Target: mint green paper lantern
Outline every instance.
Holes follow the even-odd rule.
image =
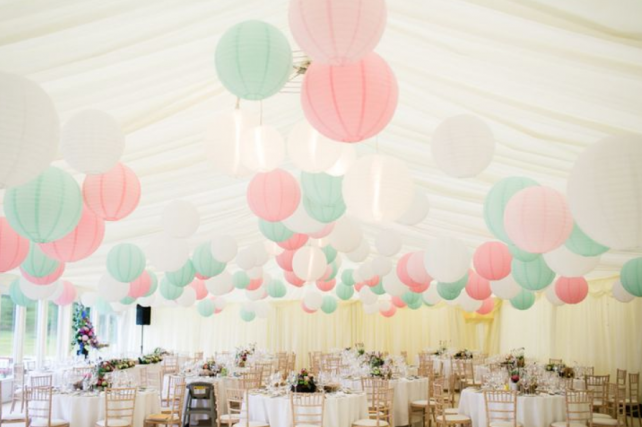
[[[376,294],[377,295],[382,295],[386,293],[386,292],[383,286],[383,281],[380,279],[378,283],[373,287],[370,288],[372,292]]]
[[[57,240],[65,236],[74,230],[78,224],[82,213],[83,201],[79,186],[71,175],[55,167],[50,167],[35,179],[17,187],[7,190],[4,196],[4,209],[6,217],[11,227],[19,234],[36,243],[45,243]]]
[[[540,185],[532,179],[524,177],[509,177],[501,180],[494,185],[486,196],[484,204],[484,217],[486,224],[491,232],[499,239],[507,243],[512,243],[504,228],[504,212],[507,205],[514,194],[528,187]]]
[[[450,283],[438,283],[437,286],[438,294],[445,300],[451,301],[457,298],[463,290],[456,285],[457,282],[453,282],[456,284]]]
[[[410,291],[406,291],[401,297],[402,301],[408,306],[417,304],[417,302],[421,303],[421,295],[417,293]]]
[[[315,173],[301,172],[301,186],[303,195],[315,204],[325,206],[332,206],[343,203],[342,186],[343,176],[334,176],[324,173]]]
[[[515,245],[510,243],[506,246],[508,246],[510,252],[514,259],[517,259],[524,262],[530,262],[535,260],[541,257],[541,254],[532,253],[522,250]]]
[[[233,274],[232,279],[233,286],[237,289],[245,289],[249,285],[251,280],[250,278],[245,271],[239,270]]]
[[[257,315],[253,312],[251,311],[247,311],[241,307],[240,314],[241,319],[247,322],[250,322],[254,320],[256,316]]]
[[[181,296],[184,290],[184,288],[173,285],[165,276],[161,281],[160,288],[160,295],[167,300],[175,300]]]
[[[118,281],[127,283],[133,281],[139,277],[145,269],[146,261],[143,251],[136,245],[128,243],[122,243],[115,246],[109,251],[107,259],[107,269],[111,276]]]
[[[530,291],[522,289],[519,294],[510,300],[511,305],[515,308],[519,310],[526,310],[533,306],[536,298],[534,293]]]
[[[469,277],[468,271],[462,278],[454,282],[439,282],[439,284],[442,284],[447,285],[447,288],[452,289],[458,289],[459,291],[463,290],[466,286],[468,281],[468,275]]]
[[[530,291],[537,291],[542,290],[551,284],[555,278],[555,274],[546,263],[543,257],[539,257],[532,262],[524,262],[517,259],[513,259],[511,265],[512,275],[516,282],[523,288]]]
[[[150,288],[148,292],[143,296],[145,297],[149,297],[153,295],[155,293],[158,288],[158,279],[156,275],[156,274],[149,270],[147,270],[149,276],[151,281]]]
[[[322,248],[321,248],[324,253],[326,257],[326,261],[328,264],[333,263],[336,258],[338,253],[336,249],[335,249],[330,245],[328,245]]]
[[[285,241],[291,238],[294,234],[294,232],[288,229],[283,223],[279,222],[272,222],[261,219],[259,219],[259,228],[262,234],[269,240],[277,243]]]
[[[332,270],[330,274],[327,279],[328,281],[331,280],[335,279],[336,275],[337,277],[339,267],[336,262],[332,262],[329,264]]]
[[[351,299],[354,293],[354,287],[352,286],[347,285],[343,283],[340,283],[336,286],[335,291],[338,298],[345,301]]]
[[[188,260],[183,267],[175,271],[171,272],[166,272],[165,276],[169,282],[175,286],[181,287],[185,287],[193,281],[195,277],[196,271],[193,264],[191,260]]]
[[[114,313],[114,311],[110,303],[101,298],[98,298],[95,303],[93,307],[95,309],[97,313],[101,314],[106,315]]]
[[[347,269],[342,272],[341,279],[344,284],[350,287],[354,286],[354,281],[353,274],[354,270],[352,269]]]
[[[191,258],[194,269],[201,275],[209,278],[214,277],[222,273],[226,267],[226,263],[221,262],[217,260],[211,255],[211,243],[207,242],[199,245],[195,250]]]
[[[323,223],[330,223],[335,221],[341,217],[346,211],[346,204],[342,201],[334,205],[321,205],[310,200],[307,196],[303,196],[303,204],[306,211],[311,218]]]
[[[281,31],[275,27],[262,21],[250,20],[235,25],[226,31],[219,41],[215,53],[215,62],[217,74],[223,85],[233,94],[243,99],[252,100],[261,100],[278,93],[288,80],[293,70],[292,52],[288,41]]]
[[[406,306],[412,310],[416,310],[422,307],[423,305],[422,299],[420,297],[420,299],[409,304]]]
[[[27,257],[24,260],[21,265],[22,270],[32,277],[41,278],[54,273],[61,263],[54,259],[47,257],[37,245],[31,243]]]
[[[565,245],[570,251],[583,256],[589,257],[601,255],[609,250],[609,248],[593,240],[581,230],[577,223],[575,223],[571,234],[565,243]]]
[[[197,310],[200,315],[204,317],[209,317],[213,315],[215,310],[215,306],[213,301],[211,299],[207,298],[198,302],[197,306]]]
[[[10,297],[14,304],[19,306],[28,307],[33,305],[34,301],[26,297],[20,289],[19,285],[20,279],[16,278],[10,285],[9,289],[9,293]]]
[[[125,305],[129,305],[133,304],[136,300],[137,299],[130,296],[127,296],[120,300],[121,305],[122,304]]]
[[[321,306],[321,310],[326,314],[331,314],[336,311],[336,310],[338,306],[337,300],[333,297],[329,295],[327,295],[323,297],[323,301]]]
[[[632,295],[639,297],[642,297],[642,257],[629,260],[622,266],[620,281],[625,290]]]
[[[287,288],[283,282],[279,280],[272,280],[266,285],[266,290],[269,296],[273,298],[283,298],[287,292]]]

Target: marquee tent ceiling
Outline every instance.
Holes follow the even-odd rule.
[[[426,190],[432,206],[428,217],[417,226],[391,226],[403,236],[406,251],[422,249],[431,237],[447,235],[463,239],[472,249],[492,237],[483,220],[482,201],[493,183],[507,176],[524,175],[564,192],[571,166],[583,148],[609,134],[642,133],[642,2],[621,0],[616,4],[599,0],[428,0],[424,1],[392,0],[388,2],[389,23],[377,51],[389,62],[400,83],[400,102],[392,123],[375,139],[358,145],[359,154],[378,151],[401,158],[410,167],[418,186]],[[115,243],[130,242],[146,247],[152,235],[160,232],[160,215],[166,203],[177,198],[193,201],[201,213],[201,227],[191,241],[195,245],[223,232],[235,235],[241,247],[263,239],[245,200],[246,179],[238,180],[217,174],[206,162],[202,140],[204,129],[214,116],[232,109],[236,100],[219,84],[212,59],[217,40],[227,28],[245,19],[262,19],[282,29],[292,42],[287,23],[287,0],[218,0],[70,1],[27,2],[15,0],[0,4],[0,71],[21,74],[41,84],[53,99],[63,122],[82,109],[95,108],[107,111],[119,120],[128,137],[123,161],[140,176],[143,197],[135,213],[120,222],[108,223],[104,244],[92,257],[67,266],[65,278],[82,287],[93,288],[105,270],[106,254]],[[437,124],[446,117],[467,112],[483,118],[493,128],[498,144],[492,165],[475,179],[452,179],[437,168],[430,154],[429,139]],[[286,134],[303,116],[297,94],[280,94],[262,103],[264,120]],[[616,274],[624,262],[642,252],[610,252],[606,253],[591,278]],[[379,227],[363,226],[371,243]],[[59,159],[55,164],[73,173],[80,183],[82,177]],[[258,111],[258,103],[242,102],[242,108]]]

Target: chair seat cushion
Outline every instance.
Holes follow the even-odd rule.
[[[233,425],[233,427],[270,427],[269,424],[262,422],[256,421],[252,421],[246,422],[248,421],[243,421]]]
[[[507,421],[494,421],[489,424],[489,427],[514,427],[515,425],[519,427],[523,426],[519,423],[514,424],[513,422]]]
[[[458,408],[445,408],[444,411],[445,414],[448,415],[459,415]]]
[[[439,415],[436,417],[438,423],[443,421],[445,417],[445,419],[445,421],[449,423],[469,423],[471,422],[471,418],[465,415],[455,414],[446,414],[445,416]]]
[[[110,427],[127,427],[131,426],[130,422],[127,420],[114,418],[116,419],[110,419],[108,425]],[[106,425],[106,420],[100,420],[95,424],[101,427],[105,427],[107,424]]]
[[[174,420],[178,421],[179,419],[175,413],[172,417],[172,414],[167,414],[159,413],[157,414],[151,414],[146,417],[146,420],[155,421],[174,421]]]
[[[611,415],[599,413],[595,413],[593,414],[592,414],[594,419],[597,418],[603,418],[612,419]]]
[[[411,402],[411,406],[416,407],[424,407],[428,406],[428,401],[426,400],[419,400]]]
[[[297,424],[297,425],[293,427],[318,427],[318,425],[306,424]]]
[[[25,415],[20,413],[12,413],[10,414],[6,414],[2,415],[2,417],[1,421],[4,422],[13,422],[24,421],[25,419]]]
[[[389,422],[380,419],[378,422],[376,419],[361,419],[363,420],[359,420],[352,423],[352,426],[363,427],[385,427],[389,426]]]
[[[568,422],[564,421],[556,421],[558,422],[554,422],[549,426],[554,427],[566,427]],[[586,424],[577,422],[572,422],[568,424],[569,427],[586,427]]]
[[[599,425],[614,426],[619,424],[617,420],[612,418],[594,417],[593,418],[593,425]]]
[[[32,427],[46,427],[48,426],[46,418],[36,418],[34,419],[33,419],[30,425]],[[69,425],[69,422],[61,419],[53,419],[52,417],[51,421],[50,426],[53,427],[68,425]]]
[[[240,419],[239,415],[235,414],[221,414],[219,418],[220,420],[225,422],[234,421],[240,421]]]

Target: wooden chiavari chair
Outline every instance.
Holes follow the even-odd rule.
[[[380,378],[368,377],[361,378],[362,391],[366,393],[369,408],[372,409],[376,402],[376,396],[379,389],[385,389],[390,388],[390,384],[388,380]]]
[[[628,409],[628,412],[631,418],[631,426],[635,425],[634,424],[634,418],[639,422],[636,423],[642,427],[642,415],[640,411],[640,407],[639,392],[640,392],[639,381],[640,373],[629,373],[628,376],[629,383],[628,396],[625,400],[625,404]]]
[[[46,374],[42,375],[32,375],[28,376],[28,386],[33,387],[43,387],[52,386],[52,374]]]
[[[194,352],[193,358],[195,361],[199,361],[203,360],[204,356],[204,352],[202,351],[198,351],[200,352]]]
[[[14,414],[3,414],[3,405],[0,401],[0,426],[7,424],[22,423],[26,422],[26,418],[22,413]],[[0,396],[3,396],[2,391],[2,383],[0,380]]]
[[[588,427],[592,427],[593,423],[593,403],[594,399],[592,391],[581,390],[583,391],[568,391],[565,396],[566,412],[566,421],[559,421],[551,423],[551,427],[570,427],[578,425],[587,425]]]
[[[105,419],[97,421],[96,427],[132,427],[137,393],[136,388],[108,388],[105,392]]]
[[[14,411],[16,403],[20,401],[20,412],[24,412],[25,401],[23,392],[25,383],[25,371],[24,364],[20,363],[15,363],[12,368],[13,380],[13,387],[12,394],[11,407],[10,412]]]
[[[592,406],[595,411],[603,413],[607,411],[608,407],[608,386],[610,378],[610,375],[587,375],[585,378],[585,390],[592,392],[593,400]]]
[[[437,426],[448,426],[453,425],[472,426],[472,421],[468,416],[454,413],[448,411],[451,405],[450,396],[444,392],[443,383],[440,381],[434,383],[433,390],[433,398],[435,401],[435,418],[434,420]]]
[[[163,370],[168,373],[178,373],[179,368],[178,363],[178,356],[170,355],[166,355],[163,359],[162,364]]]
[[[321,370],[324,372],[329,373],[336,376],[340,375],[341,369],[341,358],[338,356],[329,355],[322,359],[322,363]]]
[[[376,388],[372,397],[371,405],[369,409],[369,418],[367,419],[358,420],[352,423],[352,427],[385,427],[394,425],[393,417],[394,397],[394,389],[387,385],[385,386]]]
[[[240,384],[241,388],[248,390],[261,388],[263,377],[263,371],[259,368],[254,368],[242,373],[240,379]]]
[[[620,427],[626,423],[626,416],[625,393],[619,386],[618,384],[608,384],[609,408],[609,414],[595,413],[594,412],[592,421],[594,426],[615,426]]]
[[[171,406],[174,399],[174,394],[177,387],[181,387],[185,390],[185,378],[181,376],[175,375],[168,375],[164,380],[163,387],[160,394],[161,412],[166,414],[172,412],[172,408]],[[167,384],[165,387],[165,383]],[[183,393],[184,396],[184,390]]]
[[[413,416],[417,414],[421,415],[422,425],[429,426],[431,417],[434,418],[435,405],[435,401],[432,397],[432,387],[436,381],[432,364],[424,366],[425,371],[423,373],[420,369],[419,375],[428,378],[427,400],[422,400],[412,401],[409,405],[409,425],[412,425]],[[443,382],[443,378],[437,381]]]
[[[484,393],[484,400],[485,404],[487,425],[490,427],[517,427],[522,425],[517,422],[517,393],[513,391],[495,390],[486,390]]]
[[[288,361],[288,372],[291,372],[295,370],[296,360],[296,353],[292,352],[289,354]]]
[[[84,376],[91,376],[96,370],[96,368],[92,366],[83,366],[81,367],[74,367],[72,371],[74,375],[86,377]]]
[[[186,387],[184,383],[182,384],[175,384],[174,388],[171,394],[170,409],[170,413],[161,413],[148,415],[144,421],[144,427],[151,427],[157,425],[171,426],[174,425],[183,427],[183,413]]]
[[[466,387],[472,386],[476,386],[478,385],[475,379],[475,366],[472,360],[464,360],[463,363],[463,374],[460,380],[461,387],[462,389]]]
[[[275,367],[273,362],[269,361],[265,361],[263,362],[257,362],[253,369],[261,371],[261,380],[260,384],[263,385],[275,371]]]
[[[26,427],[69,427],[69,422],[65,420],[52,418],[51,410],[52,394],[52,386],[44,386],[42,387],[25,387],[26,411]]]
[[[227,396],[228,414],[236,416],[240,421],[234,426],[241,427],[269,427],[269,424],[257,421],[253,421],[249,419],[249,394],[247,389],[229,388],[226,391]]]
[[[223,397],[220,387],[221,387],[221,383],[215,383],[214,386],[215,400],[217,420],[217,427],[223,427],[221,426],[231,427],[235,424],[237,424],[240,420],[239,416],[236,414],[223,413],[227,405],[227,401]],[[233,380],[234,385],[231,387],[231,382],[227,384],[231,388],[239,388],[240,381]]]
[[[138,385],[142,387],[147,387],[148,385],[148,378],[149,374],[147,366],[141,365],[139,365],[137,369],[138,379]]]
[[[292,416],[292,427],[323,427],[325,403],[325,395],[322,393],[292,393],[290,397]]]
[[[622,391],[626,391],[626,389],[627,371],[625,370],[617,369],[616,376],[616,383],[618,386]]]
[[[310,371],[313,375],[318,376],[321,369],[321,356],[322,356],[321,352],[309,352],[310,367]]]

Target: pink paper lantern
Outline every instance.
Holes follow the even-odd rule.
[[[148,272],[149,271],[144,270],[139,277],[130,283],[130,287],[129,291],[128,296],[132,298],[137,298],[145,296],[149,291],[151,287],[152,283],[152,279]]]
[[[493,311],[495,304],[494,300],[491,296],[483,301],[482,306],[475,312],[481,315],[485,315],[490,313]]]
[[[387,318],[389,318],[395,315],[397,311],[397,307],[393,304],[394,305],[391,305],[390,309],[386,311],[380,311],[381,315]]]
[[[43,253],[48,256],[59,261],[72,262],[86,258],[95,252],[101,244],[103,240],[105,229],[104,221],[90,209],[85,205],[79,222],[74,230],[62,238],[52,242],[47,243],[43,243],[39,245]]]
[[[397,264],[396,272],[398,277],[402,283],[409,287],[413,288],[421,286],[423,284],[415,282],[408,273],[407,266],[410,259],[413,253],[407,253],[400,258]]]
[[[364,281],[365,284],[370,287],[374,287],[378,285],[380,281],[380,277],[377,275],[372,276],[372,277],[365,280]]]
[[[320,281],[326,281],[329,279],[333,272],[333,267],[330,265],[328,265],[323,275],[319,280]]]
[[[322,291],[324,292],[328,292],[334,289],[336,284],[336,279],[326,281],[322,280],[318,280],[316,283],[317,288]]]
[[[505,229],[509,237],[520,249],[533,253],[546,253],[562,245],[571,234],[573,227],[573,219],[564,195],[550,188],[539,186],[532,186],[524,189],[515,194],[508,203],[504,215],[504,221]]]
[[[280,268],[286,271],[293,271],[293,258],[296,252],[295,250],[284,250],[282,253],[276,256],[276,261]]]
[[[294,286],[298,287],[302,287],[305,283],[305,281],[296,276],[295,272],[289,271],[285,271],[284,273],[284,277],[288,283],[292,284]]]
[[[285,241],[276,243],[282,248],[291,251],[295,251],[303,246],[309,239],[308,235],[304,234],[296,233],[289,239]]]
[[[306,72],[301,93],[302,108],[308,121],[317,131],[333,140],[345,142],[358,142],[373,136],[383,130],[392,118],[396,109],[398,97],[398,88],[396,79],[391,69],[385,61],[375,53],[370,53],[358,62],[343,66],[334,66],[313,62]]]
[[[53,302],[60,306],[65,306],[73,303],[76,298],[77,294],[76,288],[68,281],[62,281],[63,290],[59,297]]]
[[[246,288],[246,290],[251,291],[253,291],[259,289],[263,283],[263,279],[261,276],[260,278],[252,279]]]
[[[42,277],[34,277],[25,272],[20,266],[21,273],[24,278],[30,282],[37,285],[48,285],[53,283],[61,277],[64,272],[65,268],[65,263],[61,261],[55,271],[50,274],[46,276]]]
[[[316,239],[320,239],[325,237],[329,235],[332,231],[334,229],[335,223],[333,222],[328,224],[323,228],[319,231],[312,233],[309,234],[309,237]]]
[[[407,262],[406,268],[408,275],[412,281],[418,284],[429,284],[433,280],[431,276],[426,272],[424,259],[425,255],[422,251],[412,253]],[[414,285],[411,287],[415,287]]]
[[[194,279],[189,285],[191,288],[195,290],[196,294],[196,299],[200,301],[207,297],[208,293],[205,283],[203,279]]]
[[[406,303],[398,296],[392,296],[391,298],[391,302],[393,305],[394,306],[398,308],[402,308],[406,307]]]
[[[316,62],[334,65],[343,65],[355,62],[374,50],[382,35],[386,25],[386,6],[384,0],[323,0],[291,0],[289,10],[289,21],[290,29],[295,40],[302,50]]]
[[[209,279],[212,277],[205,276],[201,274],[198,272],[195,273],[195,278],[199,279],[204,281]]]
[[[118,163],[116,166],[106,173],[98,175],[87,175],[83,183],[83,195],[85,203],[92,211],[101,218],[107,221],[117,221],[124,218],[134,211],[139,202],[141,194],[141,188],[139,180],[135,173],[125,165]]]
[[[423,283],[416,286],[411,286],[409,287],[412,292],[417,293],[422,293],[427,290],[430,286],[430,282],[425,282],[427,283]]]
[[[301,306],[304,312],[309,313],[307,314],[312,314],[316,312],[316,310],[312,310],[308,308],[305,306],[304,301],[301,301]]]
[[[284,220],[293,214],[297,208],[299,204],[301,196],[299,186],[295,178],[289,173],[280,169],[276,169],[269,172],[261,173],[256,174],[249,184],[247,191],[247,201],[252,212],[260,218],[272,222],[276,222]]]
[[[493,241],[486,242],[478,247],[474,253],[473,262],[474,267],[479,276],[491,281],[501,280],[510,274],[511,268],[512,256],[507,245],[501,242]]]
[[[490,281],[482,277],[477,273],[469,269],[468,280],[465,289],[467,294],[472,298],[476,300],[485,300],[491,296],[492,292],[490,285]]]
[[[559,277],[555,283],[555,292],[559,299],[568,304],[577,304],[583,301],[587,297],[589,290],[588,282],[582,277]]]
[[[29,251],[29,240],[21,236],[11,228],[5,217],[0,217],[0,272],[6,272],[14,269],[22,263],[26,257]]]
[[[362,288],[366,286],[365,282],[356,282],[353,287],[355,288],[356,292],[360,292]]]

